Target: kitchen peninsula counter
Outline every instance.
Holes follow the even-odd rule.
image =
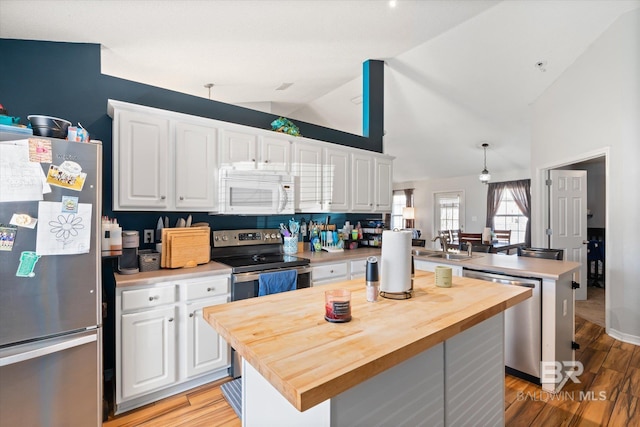
[[[475,410],[485,419],[503,418],[504,365],[503,360],[503,311],[531,296],[531,290],[454,276],[452,288],[435,287],[433,273],[419,272],[414,280],[414,297],[406,300],[379,299],[375,304],[366,301],[364,279],[359,279],[204,308],[204,317],[244,358],[243,425],[251,425],[257,421],[282,425],[352,425],[383,411],[393,425],[420,415],[435,421],[450,411],[452,417],[461,403],[450,400],[457,394],[455,374],[466,372],[484,382],[475,390],[485,402],[466,411],[458,410],[467,420],[478,419]],[[324,291],[338,288],[352,291],[352,320],[347,323],[330,323],[324,320]],[[496,408],[487,406],[487,392],[497,392],[492,398]],[[466,385],[464,390],[458,390],[459,396],[471,394]]]

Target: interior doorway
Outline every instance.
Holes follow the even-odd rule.
[[[587,240],[585,244],[589,250],[587,261],[587,277],[580,280],[586,284],[586,300],[575,300],[575,315],[606,328],[608,315],[607,304],[607,296],[611,283],[607,283],[606,250],[606,233],[608,197],[607,190],[607,177],[608,153],[604,152],[577,160],[552,167],[546,170],[587,170],[587,212],[586,216],[587,228]],[[593,252],[595,250],[602,252],[597,254]]]

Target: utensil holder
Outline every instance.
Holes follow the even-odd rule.
[[[298,252],[298,241],[297,237],[283,237],[284,241],[284,253],[287,254],[294,254]]]

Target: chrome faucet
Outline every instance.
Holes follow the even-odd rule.
[[[438,235],[432,239],[432,242],[434,242],[439,239],[440,239],[444,254],[448,252],[448,245],[449,241],[448,237],[442,235]]]
[[[472,255],[472,246],[471,242],[467,242],[467,254],[470,258]]]

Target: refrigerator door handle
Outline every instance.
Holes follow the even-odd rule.
[[[3,357],[0,357],[0,367],[6,366],[29,360],[38,358],[43,356],[86,344],[97,340],[97,334],[92,334],[68,340],[32,350],[24,352]]]

